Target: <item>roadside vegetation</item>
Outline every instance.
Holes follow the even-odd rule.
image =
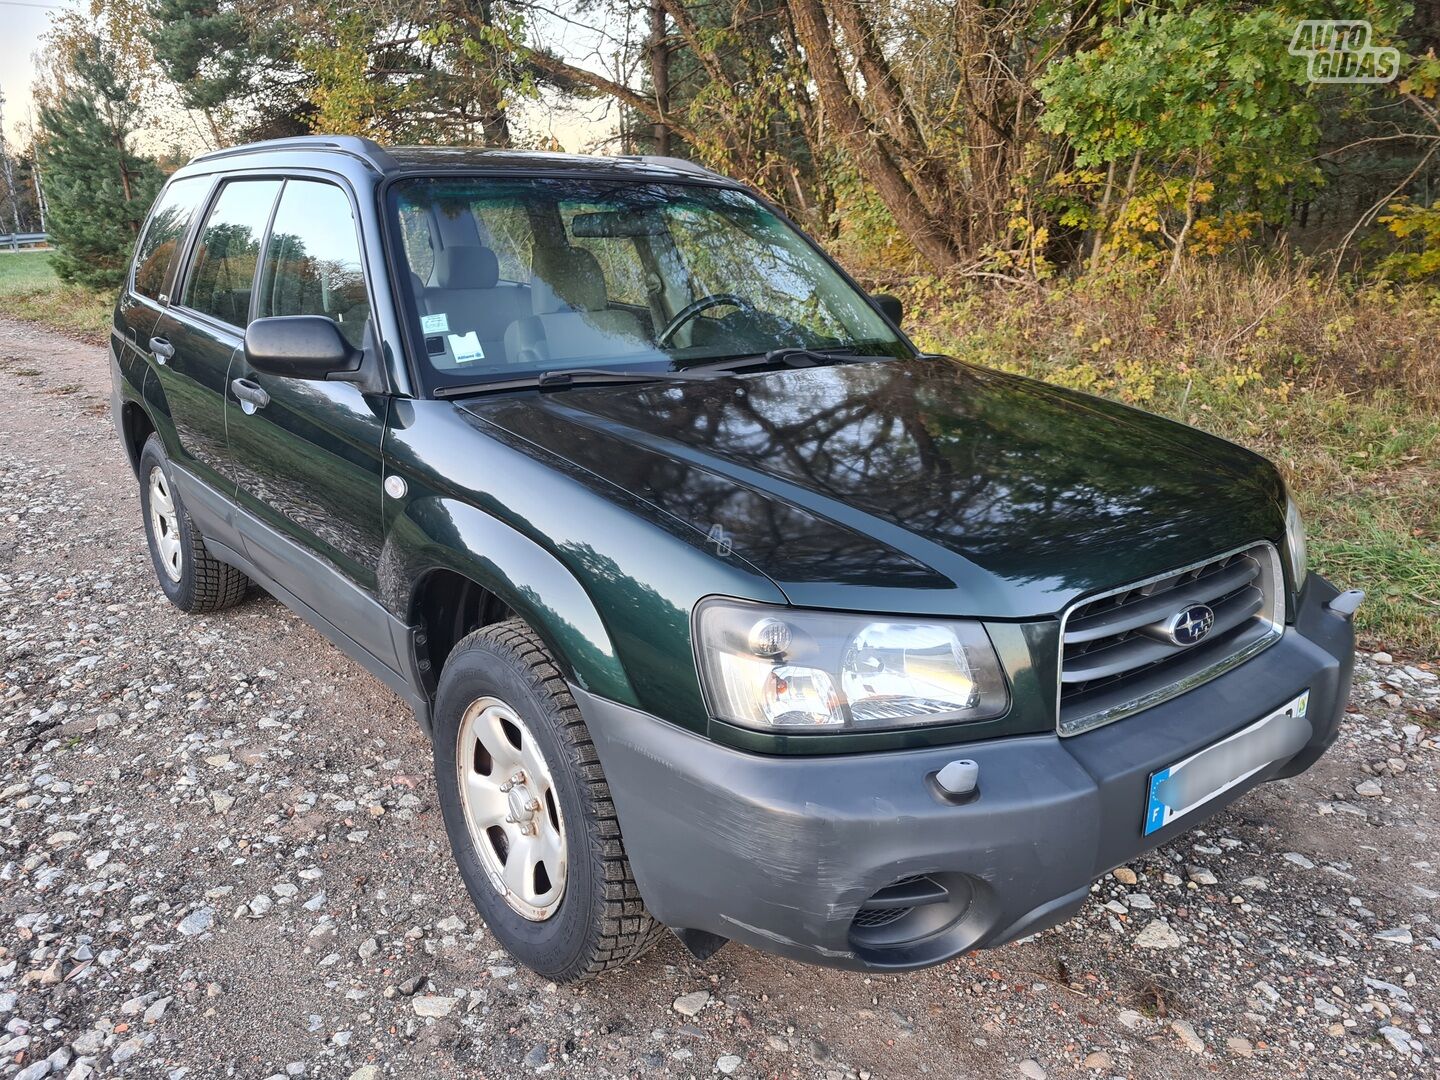
[[[53,264],[52,252],[0,252],[0,315],[38,323],[99,344],[105,340],[114,300],[114,294],[60,281]]]

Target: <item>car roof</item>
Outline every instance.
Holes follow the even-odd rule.
[[[734,183],[700,165],[679,158],[637,155],[605,156],[461,146],[413,146],[385,147],[369,139],[353,136],[314,135],[257,142],[201,154],[184,167],[186,171],[207,165],[210,172],[217,164],[234,162],[247,168],[268,165],[282,158],[288,164],[309,153],[358,161],[380,176],[413,171],[434,173],[491,171],[512,174],[579,174],[637,180],[680,179]]]

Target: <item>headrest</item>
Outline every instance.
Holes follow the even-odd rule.
[[[604,277],[597,259],[592,253],[581,248],[568,247],[555,249],[540,249],[536,251],[531,286],[532,309],[536,315],[568,311],[597,311],[606,309],[608,298]]]
[[[446,247],[436,254],[433,278],[438,288],[450,290],[487,289],[495,286],[498,279],[498,260],[494,251],[487,247],[475,245]]]

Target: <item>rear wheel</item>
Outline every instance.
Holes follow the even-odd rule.
[[[447,832],[463,879],[475,905],[500,944],[524,965],[556,981],[578,981],[624,963],[650,948],[664,930],[645,910],[625,854],[614,807],[594,746],[565,681],[539,637],[521,620],[509,620],[472,633],[454,648],[441,674],[434,725],[436,779]]]
[[[232,606],[244,597],[250,581],[243,572],[214,558],[205,547],[203,539],[189,517],[173,484],[169,463],[158,435],[151,434],[142,448],[139,466],[142,513],[150,552],[157,579],[166,596],[175,606],[188,613],[206,613]]]

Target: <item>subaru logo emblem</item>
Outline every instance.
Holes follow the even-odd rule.
[[[1188,647],[1197,644],[1208,635],[1214,624],[1216,614],[1208,605],[1197,604],[1186,608],[1172,616],[1166,626],[1166,631],[1175,644]]]

